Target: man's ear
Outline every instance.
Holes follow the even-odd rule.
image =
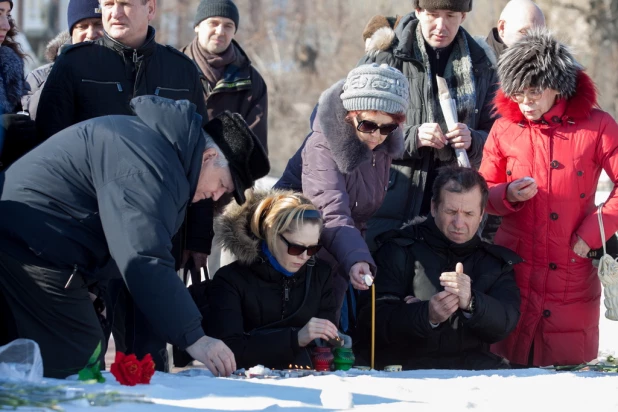
[[[419,15],[422,11],[422,9],[418,8],[416,9],[415,10],[415,15],[417,19],[421,19],[419,17]]]
[[[205,150],[204,150],[203,154],[202,163],[205,163],[210,160],[216,158],[218,154],[215,148],[209,148]]]
[[[502,40],[504,37],[504,32],[505,20],[499,20],[496,27],[500,37]]]
[[[435,218],[437,212],[437,208],[435,203],[434,200],[431,200],[431,216]]]
[[[148,3],[148,19],[149,23],[150,21],[154,20],[156,13],[156,0],[150,0]]]
[[[467,16],[467,12],[462,12],[462,19],[460,24],[464,22]]]

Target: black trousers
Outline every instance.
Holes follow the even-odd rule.
[[[44,373],[45,377],[63,378],[76,373],[85,366],[99,343],[106,348],[102,327],[89,294],[87,281],[77,273],[68,283],[73,271],[54,268],[27,250],[11,250],[10,252],[0,251],[0,292],[3,309],[0,313],[0,327],[7,330],[2,337],[9,342],[17,338],[24,338],[36,341],[40,348],[44,364]],[[102,361],[105,351],[103,349],[101,356]]]

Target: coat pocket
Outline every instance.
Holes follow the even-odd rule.
[[[190,89],[186,88],[175,88],[159,87],[155,87],[154,95],[162,97],[169,98],[174,100],[189,99],[190,101]]]
[[[124,91],[121,83],[120,82],[110,81],[100,81],[88,79],[82,79],[82,83],[99,86],[103,88],[107,91],[111,90],[116,89],[118,93],[122,93]]]

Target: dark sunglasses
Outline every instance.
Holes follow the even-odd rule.
[[[357,118],[358,123],[357,130],[363,133],[372,133],[379,129],[381,135],[388,135],[397,129],[399,125],[395,123],[391,124],[388,124],[380,126],[376,123],[372,121],[368,120],[360,120]]]
[[[287,253],[292,256],[298,256],[302,254],[306,251],[308,256],[313,256],[321,249],[322,245],[305,246],[294,244],[288,241],[284,236],[280,234],[279,236],[286,245],[288,249]]]

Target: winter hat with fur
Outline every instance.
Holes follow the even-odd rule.
[[[356,67],[348,75],[343,87],[343,92],[340,97],[346,110],[353,111],[375,110],[393,114],[398,113],[406,113],[409,103],[409,83],[405,76],[398,70],[385,64],[372,63]]]
[[[414,9],[441,10],[448,10],[458,12],[469,12],[472,10],[472,6],[473,0],[414,0]]]
[[[542,89],[552,89],[558,91],[561,96],[568,99],[574,95],[576,91],[578,72],[584,68],[575,60],[567,46],[563,45],[554,38],[550,31],[545,28],[535,28],[519,41],[507,49],[502,55],[498,64],[498,73],[503,91],[508,97],[529,87],[534,87]]]

